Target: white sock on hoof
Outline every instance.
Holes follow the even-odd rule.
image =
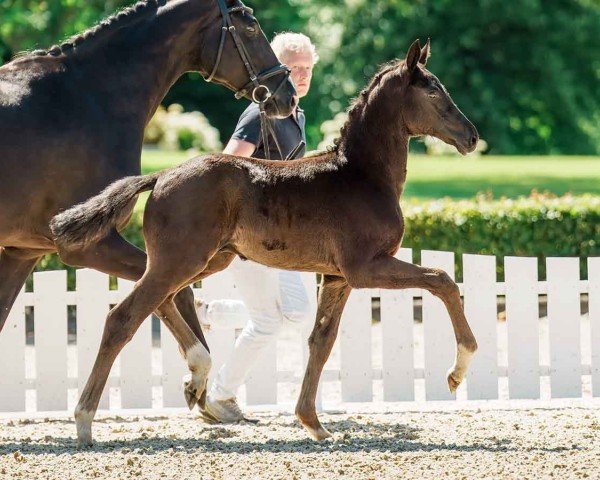
[[[464,377],[474,354],[474,352],[469,351],[467,348],[460,344],[457,347],[457,353],[456,364],[454,368],[454,372],[455,372],[461,377],[460,380]]]
[[[75,411],[74,416],[76,421],[77,435],[78,443],[85,445],[91,444],[92,438],[91,427],[95,412],[86,411],[77,407]]]
[[[203,345],[199,342],[187,350],[185,356],[189,367],[192,372],[194,378],[206,379],[211,369],[212,361],[209,353]]]

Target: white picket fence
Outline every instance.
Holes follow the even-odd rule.
[[[579,258],[547,258],[547,280],[538,282],[536,258],[505,257],[505,282],[496,282],[496,257],[464,254],[462,291],[467,316],[480,346],[465,384],[459,391],[459,397],[469,399],[498,399],[500,385],[507,384],[509,398],[540,398],[541,379],[549,380],[551,398],[581,397],[584,383],[590,384],[593,395],[600,396],[600,258],[588,258],[588,280],[580,280]],[[108,276],[90,270],[78,270],[76,291],[67,291],[66,271],[34,273],[34,292],[21,292],[0,337],[0,412],[26,411],[26,391],[34,391],[37,411],[67,410],[69,392],[83,387],[95,358],[109,306],[120,301],[132,287],[132,282],[120,281],[118,290],[109,290]],[[451,400],[457,398],[447,390],[446,371],[453,362],[455,343],[450,322],[442,303],[427,292],[415,289],[402,291],[382,290],[353,290],[344,312],[336,348],[339,357],[326,365],[322,382],[338,382],[343,402],[369,402],[374,400],[374,384],[382,389],[376,398],[387,401],[412,401],[420,383],[426,400]],[[151,322],[147,320],[120,356],[120,366],[105,391],[99,408],[109,408],[109,387],[120,390],[120,408],[150,408],[157,405],[156,392],[160,393],[159,407],[184,407],[181,379],[187,370],[173,338],[163,327],[158,357],[152,343]],[[293,348],[278,352],[275,344],[254,369],[245,387],[246,404],[278,404],[282,384],[291,384],[297,391],[307,353],[305,342],[309,330],[298,337],[297,351],[299,360],[294,368],[282,369]],[[231,327],[206,332],[216,369],[223,363],[233,347],[236,331]],[[196,294],[204,299],[239,298],[229,275],[224,272],[206,280]],[[455,256],[452,252],[422,251],[420,260],[421,265],[442,268],[453,274]],[[548,327],[547,344],[540,340],[539,295],[547,295]],[[76,346],[68,345],[67,324],[68,306],[75,306],[77,319]],[[35,346],[26,345],[25,307],[34,308]],[[372,301],[379,297],[381,321],[378,342],[373,342]],[[303,274],[313,303],[316,309],[316,282],[314,274]],[[588,294],[589,320],[583,329],[580,301],[582,294]],[[500,296],[505,296],[506,324],[497,320],[497,302]],[[499,361],[499,330],[506,334],[506,362]],[[422,324],[414,321],[414,301],[422,298]],[[34,349],[35,374],[26,373],[26,359]],[[69,367],[68,348],[76,349],[76,369]],[[401,249],[397,258],[413,261],[411,250]],[[590,352],[583,361],[581,345],[584,335]],[[416,347],[422,341],[422,365],[418,365]],[[162,360],[158,374],[152,365]]]

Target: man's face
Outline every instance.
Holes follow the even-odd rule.
[[[303,97],[308,93],[312,77],[313,65],[313,58],[311,52],[288,52],[282,57],[282,62],[290,68],[291,72],[291,79],[293,80],[299,98]]]

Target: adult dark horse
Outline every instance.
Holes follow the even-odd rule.
[[[16,59],[0,68],[0,252],[0,331],[24,281],[42,255],[57,251],[47,224],[55,214],[97,193],[116,179],[140,173],[140,156],[144,128],[169,88],[186,71],[199,71],[209,80],[223,85],[248,98],[263,103],[267,116],[287,116],[293,108],[295,91],[286,67],[280,64],[250,10],[237,0],[147,0],[126,9],[90,30],[46,51],[36,51]],[[121,221],[95,242],[83,248],[63,248],[59,254],[66,263],[94,268],[119,277],[138,280],[145,270],[146,255],[119,236],[118,230],[125,225],[134,204],[132,200]],[[178,294],[177,304],[191,329],[205,343],[194,310],[191,289]]]
[[[416,40],[403,61],[385,66],[374,78],[351,109],[335,151],[293,162],[278,162],[221,155],[207,155],[160,174],[123,179],[108,187],[102,194],[52,219],[52,229],[60,246],[92,243],[122,218],[121,208],[139,191],[153,190],[145,210],[144,231],[149,259],[147,270],[130,295],[109,313],[97,361],[76,409],[79,441],[91,443],[91,422],[113,361],[144,318],[156,308],[174,310],[173,295],[191,283],[226,267],[236,255],[278,268],[322,272],[323,277],[315,326],[309,341],[310,357],[295,414],[316,440],[330,435],[319,423],[315,409],[315,399],[320,373],[335,341],[341,314],[352,288],[424,288],[440,298],[448,309],[457,341],[456,359],[446,378],[452,392],[462,382],[477,344],[465,318],[457,286],[444,271],[404,263],[394,257],[403,237],[404,223],[398,201],[405,183],[409,137],[430,134],[454,146],[463,154],[473,150],[478,142],[478,132],[456,106],[438,79],[424,68],[429,52],[429,42],[422,50]]]

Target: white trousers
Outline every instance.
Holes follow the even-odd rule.
[[[236,341],[232,354],[219,371],[209,393],[210,400],[221,400],[235,398],[239,387],[244,383],[249,372],[269,345],[277,336],[285,322],[299,329],[313,321],[308,295],[302,281],[300,273],[270,268],[251,261],[243,261],[235,260],[229,268],[249,314],[249,320]],[[231,300],[215,300],[210,303],[207,312],[207,323],[219,322],[218,316],[220,311],[227,310],[227,304],[231,305]],[[220,308],[219,302],[224,305]]]

